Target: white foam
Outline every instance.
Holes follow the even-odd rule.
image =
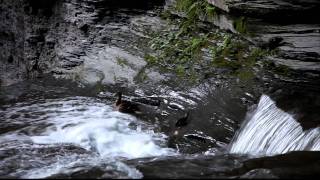
[[[48,128],[46,132],[39,136],[32,136],[31,138],[34,143],[43,144],[66,143],[72,143],[80,146],[88,150],[94,150],[104,157],[115,157],[136,158],[152,156],[157,156],[173,154],[172,149],[161,147],[159,143],[157,144],[156,142],[164,143],[165,139],[165,135],[159,133],[155,133],[149,128],[147,126],[140,122],[133,116],[113,111],[111,107],[107,105],[97,104],[84,105],[84,107],[75,107],[72,102],[63,104],[64,113],[58,114],[48,121],[54,124]],[[135,125],[136,129],[130,128],[130,123]]]
[[[114,111],[111,106],[100,102],[92,98],[76,97],[64,99],[50,100],[36,104],[20,104],[6,110],[19,114],[22,110],[31,115],[33,119],[24,118],[23,122],[32,122],[31,125],[23,129],[11,132],[1,137],[0,142],[20,140],[22,136],[24,140],[32,141],[34,147],[43,145],[58,146],[62,144],[73,144],[81,147],[93,153],[84,157],[76,153],[71,156],[66,156],[62,154],[60,158],[41,168],[37,168],[26,171],[23,178],[44,178],[59,173],[64,173],[64,171],[68,171],[78,164],[88,163],[94,166],[100,163],[111,162],[117,170],[124,172],[131,178],[142,178],[142,174],[134,168],[128,166],[121,161],[124,159],[129,159],[158,156],[167,156],[176,155],[175,150],[166,147],[166,142],[167,138],[164,134],[154,132],[152,126],[130,115]],[[28,131],[28,135],[23,133]]]

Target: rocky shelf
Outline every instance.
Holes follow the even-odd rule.
[[[293,70],[298,71],[304,75],[314,79],[320,76],[320,25],[316,17],[318,17],[320,8],[320,2],[315,0],[301,1],[279,0],[256,0],[252,1],[242,0],[208,0],[211,4],[224,11],[214,19],[214,23],[219,26],[236,33],[241,33],[254,43],[260,47],[272,50],[277,48],[280,51],[275,55],[267,59],[278,65],[284,65]]]

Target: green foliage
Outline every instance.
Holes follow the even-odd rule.
[[[160,16],[162,19],[171,20],[169,19],[173,18],[171,12],[169,10],[165,10],[161,12]]]
[[[226,68],[232,70],[232,74],[238,77],[240,80],[245,81],[251,80],[255,76],[253,67],[255,66],[257,61],[261,58],[265,56],[270,54],[270,52],[259,48],[254,48],[250,50],[248,45],[244,42],[233,40],[231,36],[225,36],[221,46],[212,47],[210,52],[213,58],[211,65],[215,67],[222,68]]]
[[[248,43],[242,40],[238,39],[236,35],[218,32],[214,33],[210,32],[200,33],[202,29],[198,25],[199,19],[204,19],[213,18],[216,12],[215,8],[205,0],[176,0],[176,10],[185,14],[185,18],[172,20],[178,28],[172,28],[154,35],[154,37],[149,43],[149,45],[153,51],[152,55],[148,54],[145,55],[145,59],[149,66],[157,66],[160,70],[174,72],[177,76],[194,82],[202,75],[206,75],[218,68],[222,68],[230,70],[230,74],[238,77],[243,80],[252,79],[254,76],[254,71],[253,69],[258,59],[268,54],[269,52],[256,48],[250,50]],[[246,31],[245,18],[239,18],[235,25],[241,33]],[[212,57],[212,60],[203,59],[204,49],[209,49],[209,53]],[[167,18],[171,18],[172,17],[168,11],[163,13],[162,17]]]
[[[255,76],[255,75],[252,69],[242,69],[240,70],[239,70],[236,72],[236,76],[242,81],[248,81],[252,80]]]
[[[145,54],[144,58],[148,64],[153,65],[157,63],[157,58],[149,54]]]
[[[190,71],[195,71],[191,67],[199,61],[202,53],[201,49],[207,45],[208,41],[208,36],[206,35],[198,36],[200,35],[181,36],[177,36],[176,32],[170,31],[172,32],[160,34],[154,38],[149,42],[150,48],[157,52],[157,56],[148,54],[145,55],[145,59],[148,63],[148,65],[156,65],[163,69],[173,70],[180,77],[184,77],[188,74],[195,74]]]
[[[182,64],[178,64],[175,69],[176,74],[180,77],[183,77],[185,74],[185,68]]]
[[[188,33],[189,32],[197,29],[197,22],[199,18],[204,19],[213,19],[213,16],[214,18],[216,12],[215,7],[210,4],[205,0],[177,0],[176,3],[176,10],[183,12],[186,16],[186,17],[180,24],[180,31],[178,34]]]
[[[177,0],[176,3],[176,8],[178,11],[185,12],[185,15],[186,13],[188,19],[196,19],[200,17],[200,16],[205,17],[212,18],[215,14],[215,7],[210,4],[205,0]]]
[[[246,33],[247,31],[247,25],[245,17],[241,17],[235,20],[233,26],[234,24],[235,29],[240,33]]]
[[[277,74],[285,76],[289,76],[290,72],[290,68],[287,66],[283,65],[279,64],[281,65],[276,66],[275,69],[274,69]]]
[[[146,67],[145,67],[143,68],[142,68],[134,78],[134,81],[139,82],[143,82],[148,79],[148,77],[145,71],[146,71]]]
[[[210,52],[212,56],[212,61],[211,65],[215,66],[216,67],[225,68],[238,69],[241,65],[239,61],[227,59],[226,57],[227,57],[236,53],[237,52],[233,52],[234,45],[238,43],[238,42],[235,41],[231,43],[231,36],[229,35],[225,35],[224,37],[223,35],[223,40],[220,46],[215,46],[210,48]],[[241,49],[236,49],[237,51]]]
[[[273,73],[278,75],[287,77],[294,76],[295,74],[295,72],[287,66],[285,65],[280,64],[276,64],[274,61],[270,60],[264,60],[266,61],[262,61],[264,69],[270,70]],[[275,53],[273,52],[271,51],[271,53]]]
[[[277,64],[277,65],[274,63],[272,63],[272,67],[270,64],[268,67],[268,69],[272,70],[274,73],[280,75],[285,76],[289,76],[291,73],[290,68],[287,66],[281,64]]]
[[[118,64],[123,67],[126,65],[128,65],[128,61],[124,58],[116,57],[117,63]]]

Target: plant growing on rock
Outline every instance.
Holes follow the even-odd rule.
[[[215,7],[210,4],[205,0],[177,0],[176,3],[176,10],[183,13],[186,16],[184,21],[180,24],[180,30],[178,34],[185,33],[197,29],[197,22],[199,19],[203,20],[209,18],[207,19],[212,19],[215,15]]]
[[[145,58],[149,66],[157,66],[161,70],[175,73],[179,77],[188,80],[196,80],[202,77],[207,78],[209,74],[214,74],[217,68],[226,69],[229,75],[236,76],[242,79],[248,79],[254,76],[254,67],[258,59],[267,54],[266,52],[260,49],[250,49],[249,44],[238,36],[230,33],[219,30],[213,31],[207,29],[214,29],[213,25],[209,23],[203,23],[199,26],[205,19],[214,17],[215,13],[215,8],[205,0],[177,0],[175,9],[184,15],[180,18],[170,16],[168,10],[163,17],[167,18],[171,18],[172,25],[165,30],[154,35],[154,38],[148,43],[154,53],[150,54],[146,54]],[[245,24],[239,23],[240,28],[245,29]]]

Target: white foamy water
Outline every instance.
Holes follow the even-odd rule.
[[[44,178],[53,174],[62,173],[67,170],[78,164],[88,163],[94,166],[101,163],[109,162],[115,165],[118,171],[124,171],[132,178],[141,178],[142,176],[136,169],[127,167],[120,159],[129,159],[158,156],[168,156],[176,154],[174,150],[166,147],[166,135],[154,132],[152,126],[135,118],[134,116],[114,111],[112,107],[96,100],[92,98],[76,97],[72,98],[59,100],[49,100],[45,102],[36,104],[19,104],[16,106],[8,108],[5,112],[1,112],[8,118],[15,114],[20,114],[20,117],[24,123],[30,122],[30,126],[1,136],[1,142],[24,139],[28,139],[32,141],[35,147],[41,145],[52,145],[58,147],[62,144],[72,144],[83,148],[90,152],[92,152],[96,155],[90,157],[86,156],[81,159],[78,155],[65,157],[63,156],[55,162],[44,167],[30,170],[22,177],[27,178]],[[21,114],[28,114],[27,118],[23,118]]]
[[[94,150],[104,157],[118,157],[134,158],[165,155],[169,153],[169,149],[160,147],[156,142],[160,142],[166,137],[163,135],[154,133],[151,129],[146,128],[144,131],[140,129],[144,126],[138,123],[136,118],[130,115],[112,111],[111,107],[107,106],[103,107],[96,106],[90,106],[86,111],[77,111],[74,109],[70,109],[66,113],[56,116],[50,121],[55,124],[40,136],[32,136],[31,138],[35,143],[42,144],[67,143],[74,143],[88,150]],[[131,123],[136,128],[129,128]]]
[[[257,108],[241,128],[238,134],[231,145],[230,153],[234,153],[260,155],[267,155],[282,154],[291,151],[305,150],[316,151],[320,151],[320,127],[304,131],[299,123],[289,114],[276,107],[275,103],[267,95],[262,95]]]

